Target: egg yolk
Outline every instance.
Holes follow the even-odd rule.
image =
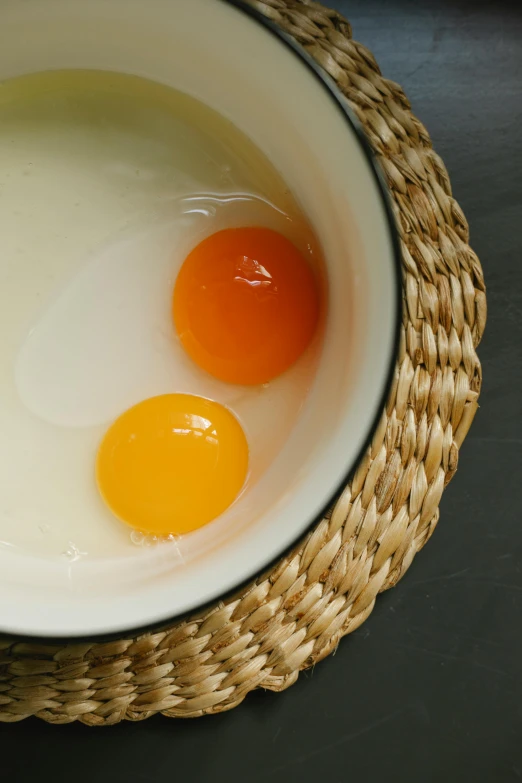
[[[263,227],[224,229],[203,240],[187,257],[179,273],[174,290],[173,311],[176,330],[187,353],[201,368],[225,382],[248,385],[267,382],[287,370],[302,354],[310,342],[316,329],[319,312],[319,296],[315,276],[305,257],[289,240],[277,232]]]
[[[184,534],[199,528],[217,517],[236,499],[245,481],[248,467],[248,445],[242,428],[231,412],[219,404],[200,397],[182,394],[167,394],[145,400],[123,413],[107,431],[98,452],[96,467],[96,478],[101,495],[108,507],[119,519],[138,530],[155,535]]]

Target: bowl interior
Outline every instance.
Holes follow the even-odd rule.
[[[223,517],[184,540],[182,556],[176,547],[154,547],[139,557],[78,562],[73,575],[64,560],[40,558],[0,549],[0,631],[45,637],[101,635],[159,623],[217,597],[260,570],[299,537],[333,497],[357,459],[380,410],[395,346],[397,311],[397,271],[393,237],[383,195],[369,157],[341,105],[301,56],[257,19],[224,0],[88,0],[4,0],[0,33],[0,80],[37,71],[66,68],[101,69],[131,73],[170,85],[194,96],[227,117],[259,147],[279,171],[309,219],[323,248],[328,280],[328,306],[323,345],[315,380],[299,422],[277,459],[263,478]]]

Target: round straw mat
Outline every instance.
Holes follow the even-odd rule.
[[[389,184],[402,247],[403,277],[403,317],[399,357],[387,405],[370,447],[335,506],[289,555],[234,596],[162,631],[105,643],[45,645],[0,639],[0,721],[17,721],[32,715],[57,724],[79,720],[89,725],[114,724],[124,719],[141,720],[159,712],[171,717],[200,715],[231,709],[256,687],[280,691],[295,683],[299,671],[317,663],[335,649],[342,637],[359,627],[371,613],[378,593],[395,585],[434,531],[439,515],[438,506],[444,488],[456,471],[459,449],[476,412],[482,372],[475,350],[484,330],[486,315],[485,289],[480,263],[468,244],[468,225],[454,198],[444,164],[432,147],[427,131],[414,115],[400,86],[382,77],[371,52],[352,39],[350,24],[337,13],[309,0],[251,0],[251,4],[300,42],[338,84],[366,132]]]

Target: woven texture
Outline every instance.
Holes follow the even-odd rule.
[[[223,711],[238,705],[250,690],[260,687],[280,692],[296,681],[299,671],[313,665],[334,650],[342,637],[359,627],[371,612],[378,593],[395,585],[434,531],[439,515],[438,506],[444,487],[456,472],[459,449],[476,412],[482,372],[475,350],[486,324],[486,298],[480,262],[468,245],[468,225],[454,198],[444,164],[433,150],[427,131],[412,113],[401,87],[382,77],[371,53],[351,38],[350,24],[337,13],[307,0],[253,0],[252,5],[296,38],[337,82],[366,131],[389,183],[402,246],[404,302],[400,351],[388,402],[370,448],[330,514],[279,564],[234,597],[164,631],[107,643],[45,646],[0,639],[0,720],[10,722],[34,715],[55,724],[78,720],[90,725],[113,724],[123,719],[140,720],[158,712],[171,716],[192,716]]]

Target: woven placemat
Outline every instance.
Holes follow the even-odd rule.
[[[482,372],[475,350],[485,327],[486,301],[481,265],[468,244],[468,225],[454,198],[444,164],[433,150],[427,131],[411,112],[408,101],[399,85],[383,78],[370,51],[352,39],[350,24],[339,14],[308,0],[252,0],[251,4],[298,40],[337,82],[366,131],[389,183],[402,246],[404,303],[400,352],[388,403],[369,449],[335,507],[288,556],[234,597],[164,631],[111,642],[47,646],[0,639],[0,721],[12,722],[33,715],[58,724],[79,720],[89,725],[114,724],[123,719],[140,720],[159,712],[169,716],[194,716],[222,711],[238,705],[250,690],[261,687],[279,692],[295,682],[301,669],[310,667],[334,650],[342,636],[358,628],[371,612],[378,593],[395,585],[435,529],[442,490],[456,471],[459,449],[476,412]]]

